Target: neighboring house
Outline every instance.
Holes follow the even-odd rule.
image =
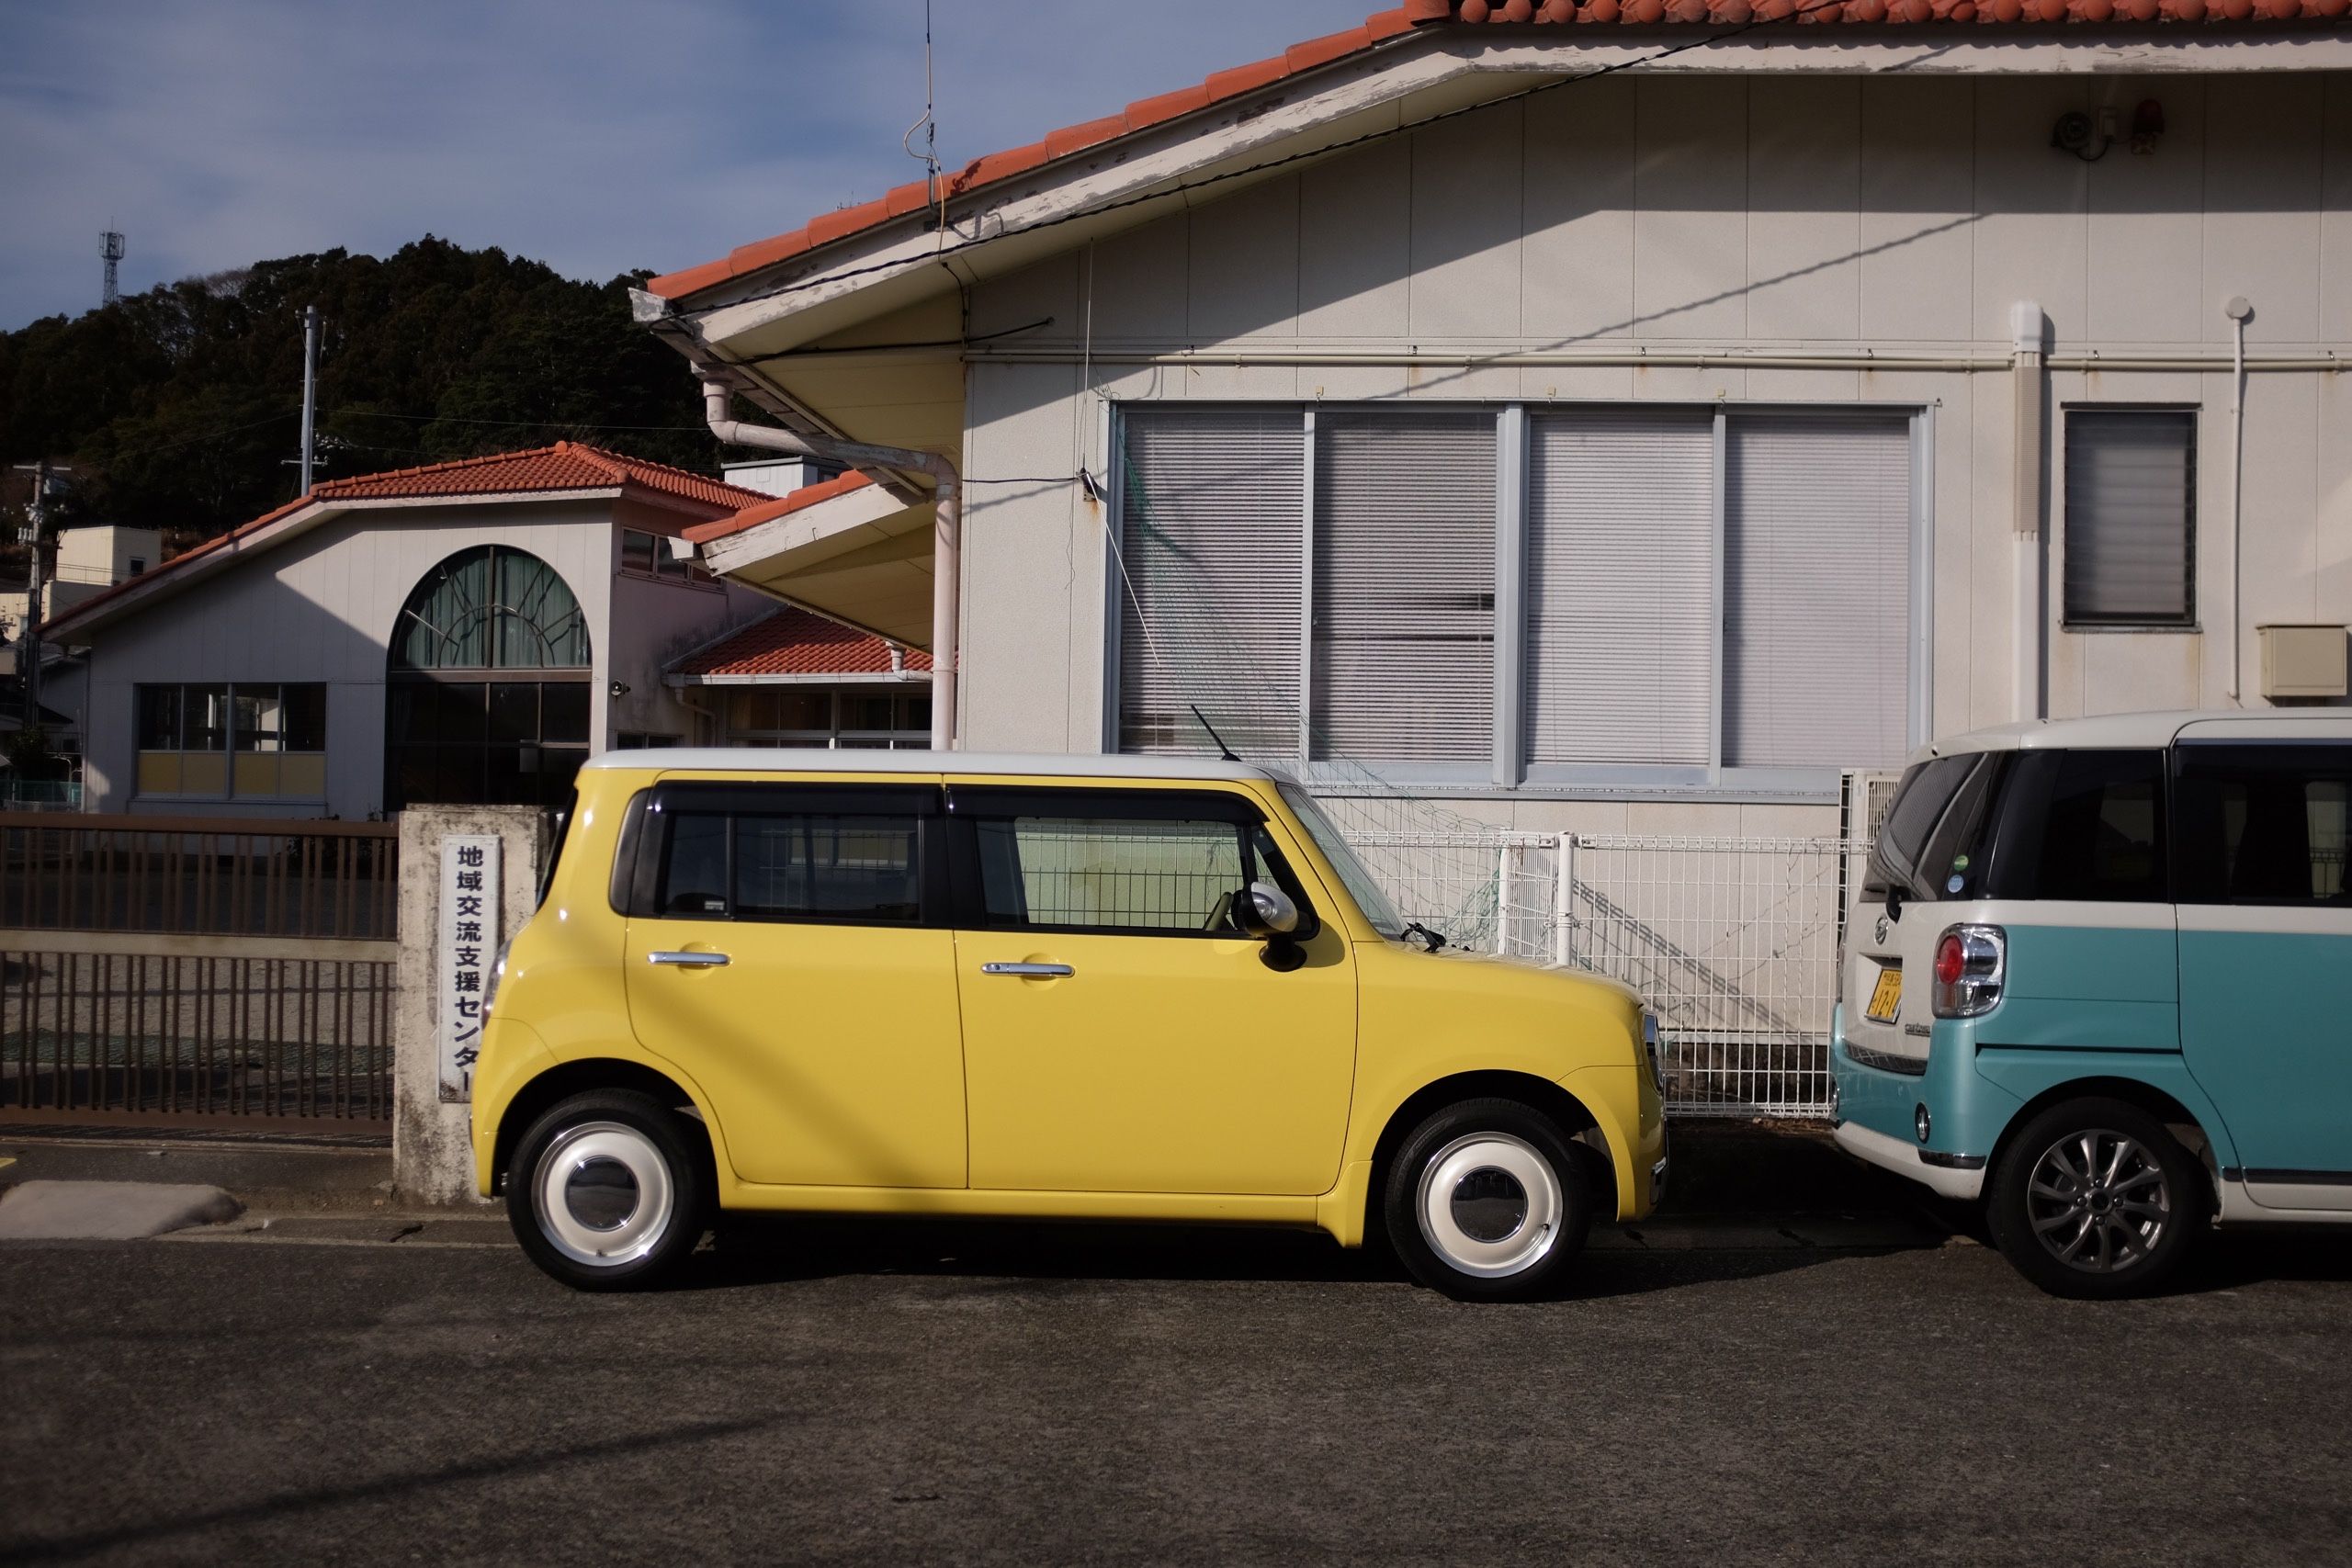
[[[1194,703],[1246,753],[1430,795],[1530,829],[1834,832],[1840,771],[1889,769],[1927,739],[2002,720],[2339,693],[2352,600],[2352,403],[2335,363],[2352,345],[2352,41],[2338,0],[2041,2],[1920,0],[1751,11],[1747,2],[1416,3],[1354,28],[1046,137],[645,286],[640,319],[781,425],[951,454],[962,473],[959,743],[986,750],[1208,751]],[[884,474],[689,534],[713,569],[911,644],[929,645],[933,527],[927,480]],[[2267,652],[2313,656],[2318,678],[2266,682]]]
[[[786,607],[672,663],[664,679],[703,716],[695,737],[696,744],[920,750],[930,745],[930,659],[919,651],[796,607]]]
[[[322,482],[307,496],[62,612],[42,626],[45,640],[76,649],[86,669],[85,804],[89,810],[367,818],[414,802],[554,802],[588,753],[633,739],[688,734],[695,716],[662,681],[666,663],[773,607],[743,588],[719,583],[674,551],[683,531],[764,498],[744,488],[576,444]]]

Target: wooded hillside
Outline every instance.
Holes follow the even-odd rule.
[[[216,534],[292,499],[297,490],[304,306],[316,303],[323,315],[319,393],[321,479],[572,439],[713,472],[717,448],[702,428],[699,399],[683,360],[630,321],[626,289],[643,274],[587,285],[494,248],[472,252],[429,236],[384,259],[340,251],[257,263],[242,270],[159,287],[78,318],[51,317],[0,335],[0,457],[11,464],[45,456],[71,459],[79,474],[63,520],[158,525],[179,546]],[[22,558],[9,526],[0,556],[0,580],[21,578]]]

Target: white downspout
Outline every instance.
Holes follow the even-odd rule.
[[[2233,297],[2222,307],[2233,328],[2231,425],[2231,475],[2228,511],[2230,564],[2229,677],[2226,694],[2233,705],[2241,705],[2242,658],[2241,522],[2245,395],[2246,387],[2245,325],[2252,310],[2245,297]]]
[[[818,436],[804,436],[785,429],[744,423],[731,419],[731,387],[706,376],[703,381],[707,427],[719,441],[845,464],[859,469],[884,468],[923,472],[936,480],[933,570],[932,747],[939,751],[955,748],[958,658],[957,629],[960,581],[960,477],[955,464],[942,454]]]
[[[2013,714],[2018,720],[2030,722],[2042,718],[2042,663],[2046,595],[2042,580],[2045,553],[2041,547],[2041,483],[2044,462],[2045,390],[2044,316],[2037,302],[2019,301],[2013,305],[2014,477],[2013,500]]]

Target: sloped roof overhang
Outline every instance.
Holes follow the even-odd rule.
[[[932,639],[933,507],[927,502],[911,504],[883,486],[866,483],[743,526],[733,518],[686,532],[707,569],[737,582],[899,643],[928,650]]]

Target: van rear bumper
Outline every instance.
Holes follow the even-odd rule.
[[[1833,1134],[1839,1146],[1857,1157],[1922,1184],[1944,1197],[1973,1202],[1981,1196],[1984,1177],[1984,1156],[1940,1154],[1922,1150],[1914,1145],[1849,1121],[1836,1122]]]

